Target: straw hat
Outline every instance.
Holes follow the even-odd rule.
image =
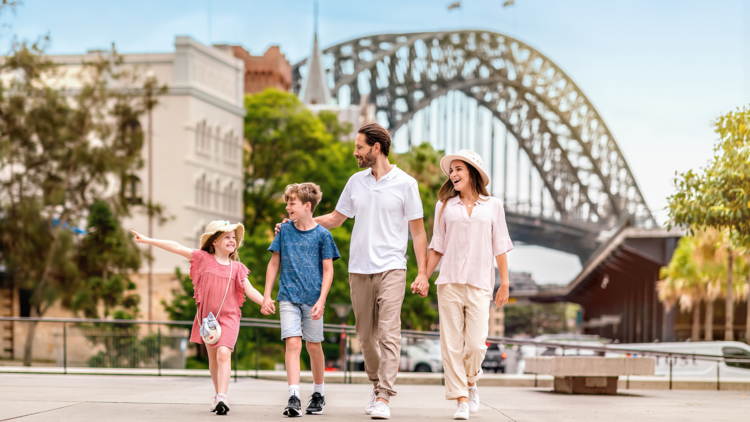
[[[206,243],[212,236],[218,232],[226,232],[235,231],[237,244],[238,249],[241,244],[244,237],[245,230],[244,225],[240,223],[232,224],[228,221],[220,220],[209,222],[206,228],[205,233],[201,235],[200,242],[200,247],[202,250]]]
[[[460,160],[465,162],[477,169],[482,178],[482,182],[485,187],[490,183],[490,179],[486,172],[484,171],[482,158],[474,151],[466,150],[460,150],[457,154],[447,155],[441,159],[440,166],[445,175],[449,177],[451,163],[455,160]]]

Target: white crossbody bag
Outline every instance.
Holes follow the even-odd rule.
[[[220,323],[219,325],[218,318],[227,295],[229,286],[231,283],[233,266],[230,260],[230,273],[228,282],[224,297],[216,316],[215,317],[211,311],[205,319],[204,317],[202,323],[200,326],[200,334],[202,339],[205,344],[216,344],[220,339],[222,333]],[[197,319],[200,313],[197,313],[196,318]]]

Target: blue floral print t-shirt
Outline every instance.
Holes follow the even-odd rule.
[[[314,305],[320,297],[322,283],[323,269],[322,261],[326,259],[336,260],[340,258],[340,254],[329,231],[319,225],[308,231],[299,230],[292,221],[283,225],[268,250],[280,253],[281,259],[281,273],[279,283],[280,287],[277,300],[301,304]]]

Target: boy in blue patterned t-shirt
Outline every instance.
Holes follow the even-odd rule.
[[[289,393],[288,404],[284,411],[285,416],[299,416],[301,412],[299,385],[301,344],[304,339],[310,356],[314,385],[314,392],[306,410],[307,414],[321,414],[325,403],[323,387],[325,364],[321,343],[324,339],[322,318],[326,299],[333,279],[333,261],[341,257],[330,232],[313,221],[313,213],[322,196],[319,186],[313,183],[287,185],[283,199],[287,204],[286,209],[292,221],[283,225],[269,248],[273,255],[267,269],[265,294],[262,309],[265,315],[276,311],[271,293],[281,265],[280,287],[278,297],[280,311],[281,337],[286,343],[286,365]]]

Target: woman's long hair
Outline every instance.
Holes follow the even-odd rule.
[[[213,244],[219,237],[226,233],[226,232],[219,231],[215,233],[207,240],[202,248],[202,250],[207,252],[211,254],[215,254],[215,248]],[[232,261],[239,261],[238,246],[237,246],[233,252],[229,254],[229,259]],[[239,241],[236,240],[235,243],[239,246]]]
[[[470,178],[470,185],[473,193],[479,197],[484,196],[490,196],[486,188],[482,183],[482,179],[477,169],[472,165],[462,160],[469,172]],[[448,200],[454,197],[459,196],[460,192],[455,190],[454,184],[448,175],[448,179],[442,186],[438,194],[439,199],[442,203],[442,207],[437,220],[438,223],[447,204]]]

